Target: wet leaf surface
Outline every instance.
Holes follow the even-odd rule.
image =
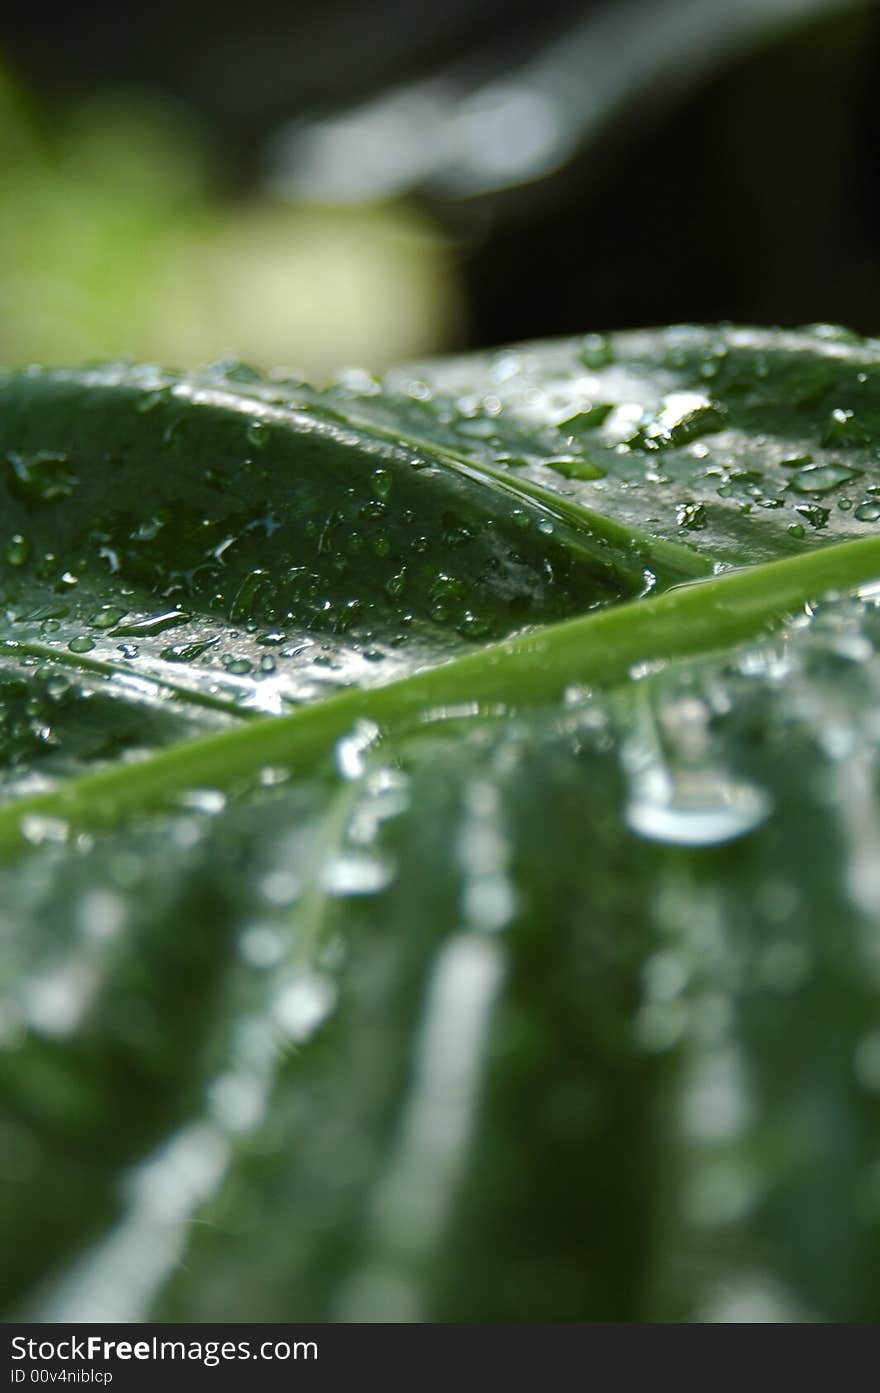
[[[324,394],[229,366],[193,381],[137,367],[9,376],[0,383],[5,528],[0,697],[5,802],[0,811],[0,1160],[5,1310],[44,1319],[753,1319],[876,1319],[871,1280],[880,1242],[877,801],[880,540],[869,507],[878,467],[877,348],[832,331],[675,330],[528,348],[396,372],[382,385],[354,376]]]

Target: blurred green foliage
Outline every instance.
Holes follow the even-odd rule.
[[[426,219],[407,207],[331,208],[289,205],[264,194],[232,199],[222,188],[222,165],[184,109],[159,96],[112,91],[47,119],[9,75],[0,70],[0,360],[10,366],[32,361],[58,363],[128,355],[188,367],[231,351],[260,365],[287,364],[318,378],[349,362],[378,368],[400,357],[435,349],[453,333],[457,302],[443,240]]]

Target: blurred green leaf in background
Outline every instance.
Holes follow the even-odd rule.
[[[51,128],[8,72],[0,74],[0,359],[8,364],[69,362],[122,355],[192,366],[230,352],[263,366],[288,364],[318,379],[347,361],[379,368],[404,355],[432,351],[453,333],[459,306],[450,264],[440,233],[412,207],[376,205],[351,208],[290,204],[259,192],[235,199],[222,195],[222,168],[209,141],[181,105],[155,94],[107,93],[74,106]]]

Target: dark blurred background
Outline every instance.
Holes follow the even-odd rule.
[[[189,366],[224,352],[321,377],[351,362],[376,370],[405,357],[533,337],[685,320],[790,323],[837,320],[869,333],[880,332],[880,182],[874,160],[880,134],[880,8],[871,0],[487,0],[317,0],[307,3],[154,0],[150,7],[22,7],[7,16],[0,69],[0,361],[59,361],[125,354]]]

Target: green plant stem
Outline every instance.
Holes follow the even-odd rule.
[[[532,631],[369,691],[355,689],[281,717],[269,717],[163,750],[142,763],[117,767],[78,778],[58,790],[13,802],[0,809],[0,853],[8,855],[39,835],[39,817],[62,819],[72,827],[111,827],[126,817],[169,806],[183,793],[199,788],[228,789],[253,781],[261,768],[281,766],[297,776],[316,768],[359,720],[370,719],[389,735],[418,723],[460,714],[507,713],[558,700],[569,685],[607,688],[630,679],[638,665],[662,663],[723,649],[765,633],[809,602],[833,591],[846,591],[880,577],[880,538],[865,538],[682,586],[655,597],[626,604]]]

